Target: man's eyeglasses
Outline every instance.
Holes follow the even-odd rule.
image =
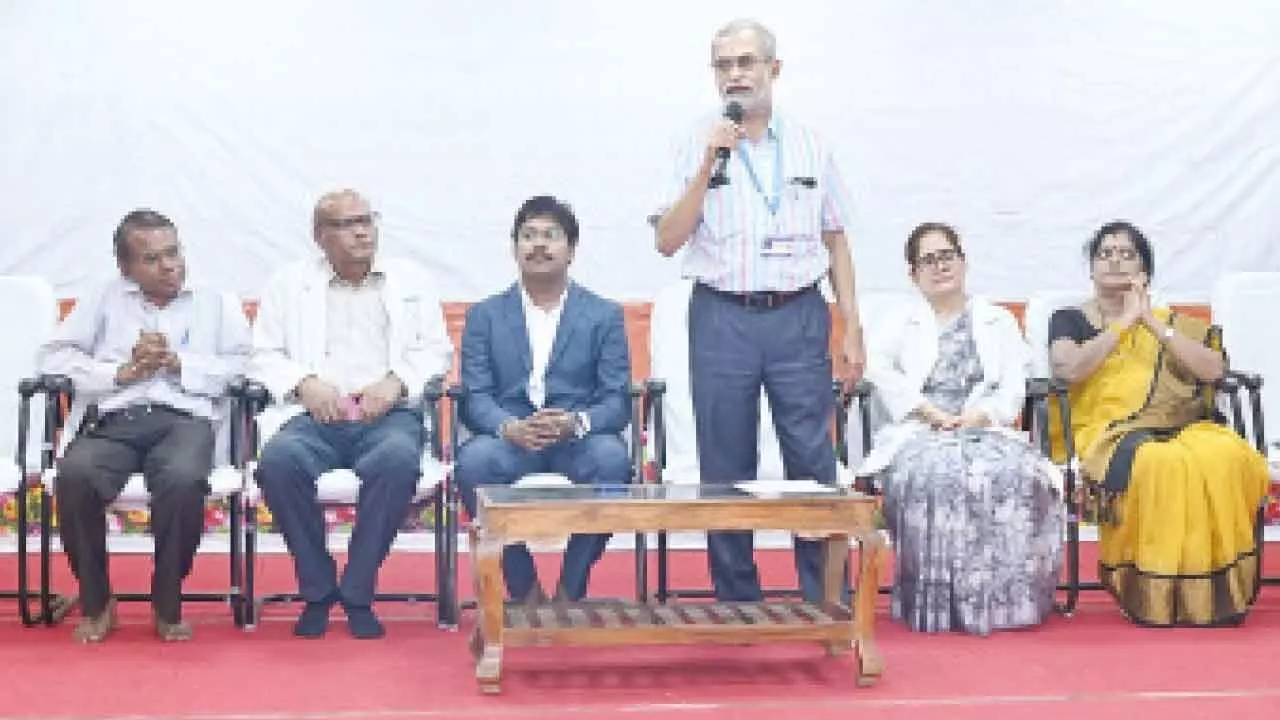
[[[558,227],[548,227],[544,228],[521,228],[518,233],[518,239],[522,242],[533,242],[540,239],[550,242],[563,240],[566,236],[564,231]]]
[[[1106,261],[1115,258],[1125,261],[1131,261],[1138,257],[1135,249],[1130,247],[1103,247],[1098,250],[1095,256],[1095,260]]]
[[[358,226],[371,227],[379,220],[380,214],[376,212],[372,212],[365,214],[348,216],[344,217],[327,217],[321,220],[321,224],[327,228],[339,230],[347,230]]]
[[[771,58],[752,55],[751,54],[734,57],[723,57],[715,58],[711,64],[715,71],[721,73],[727,73],[736,67],[741,70],[749,72],[757,66],[771,62]]]
[[[918,266],[926,268],[934,268],[944,264],[949,264],[955,262],[958,258],[963,257],[962,253],[954,249],[945,249],[934,252],[925,254],[918,257],[917,262]]]

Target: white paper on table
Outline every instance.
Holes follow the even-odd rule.
[[[813,480],[754,480],[735,484],[735,488],[743,492],[757,496],[775,496],[787,494],[808,494],[837,492],[836,488],[828,485],[824,485]]]
[[[522,489],[554,488],[573,487],[572,481],[566,475],[551,473],[535,473],[526,475],[522,477],[514,483],[514,487]]]

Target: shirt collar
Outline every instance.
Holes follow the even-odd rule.
[[[142,299],[142,290],[139,284],[130,278],[121,275],[118,280],[119,286],[124,294]],[[189,282],[184,282],[183,286],[178,292],[177,297],[183,297],[192,294]]]
[[[535,311],[545,315],[559,315],[564,305],[569,289],[568,283],[553,307],[549,310],[544,310],[536,305],[524,286],[523,283],[520,283],[520,292],[522,304],[526,315]]]
[[[340,278],[326,256],[321,252],[317,257],[317,264],[321,271],[325,276],[327,282],[331,284],[336,282],[346,285],[352,285]],[[382,277],[385,275],[384,268],[385,264],[380,253],[375,253],[370,269],[369,274],[361,284],[362,286],[375,276]]]
[[[779,116],[776,111],[771,111],[769,122],[767,126],[766,135],[768,138],[776,141],[780,137],[781,131],[781,124]]]

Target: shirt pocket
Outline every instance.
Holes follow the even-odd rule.
[[[424,306],[421,296],[416,295],[410,295],[403,298],[400,306],[405,331],[403,335],[406,340],[406,348],[410,350],[421,350],[425,347],[427,340],[422,330]]]

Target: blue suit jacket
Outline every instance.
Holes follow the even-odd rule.
[[[568,287],[548,365],[546,380],[546,407],[589,412],[591,434],[617,434],[627,427],[631,418],[629,354],[622,307],[573,283]],[[461,349],[461,380],[463,387],[462,421],[471,433],[495,435],[503,421],[529,416],[535,411],[526,391],[533,366],[520,286],[514,283],[509,289],[472,306],[466,316]]]

